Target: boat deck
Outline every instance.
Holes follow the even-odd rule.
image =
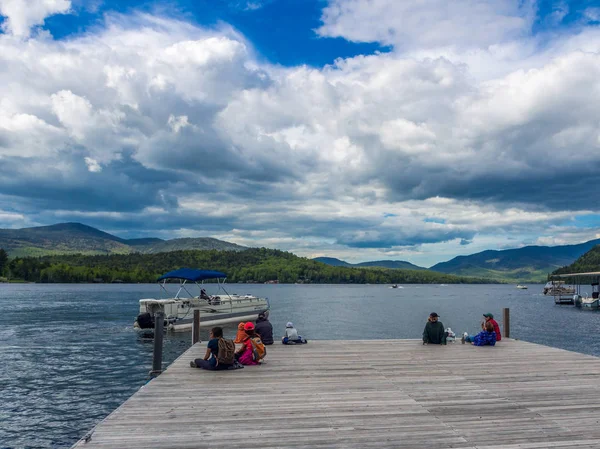
[[[189,361],[205,352],[205,344],[197,344],[180,357],[161,375],[147,384],[96,427],[88,443],[81,441],[73,447],[82,449],[111,448],[149,449],[200,448],[439,448],[471,449],[600,448],[600,358],[514,340],[504,340],[495,347],[476,347],[456,343],[445,346],[424,346],[418,340],[369,340],[365,341],[311,341],[308,345],[286,346],[277,344],[268,348],[267,363],[235,371],[211,372],[190,368]]]

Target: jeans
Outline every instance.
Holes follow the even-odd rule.
[[[199,359],[195,359],[194,362],[195,363],[197,368],[199,368],[207,370],[223,370],[227,369],[232,365],[218,365],[216,364],[216,360],[214,357],[210,357],[212,358],[207,361],[208,360]]]
[[[476,336],[468,335],[466,336],[465,337],[465,341],[466,343],[470,343],[474,342],[474,337]]]
[[[286,345],[291,344],[302,344],[306,342],[301,336],[300,337],[299,335],[297,340],[291,340],[287,337],[283,337],[282,342],[282,343]]]

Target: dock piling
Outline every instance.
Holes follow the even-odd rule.
[[[200,310],[196,309],[193,312],[193,316],[192,337],[192,346],[200,341]]]
[[[503,337],[506,338],[510,338],[510,309],[508,308],[503,308]]]
[[[152,371],[149,373],[150,377],[156,377],[162,373],[162,359],[163,345],[164,323],[164,311],[159,311],[155,313],[154,347],[153,350],[153,362]]]

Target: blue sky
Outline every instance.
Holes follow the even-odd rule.
[[[600,168],[600,55],[600,1],[469,0],[416,2],[396,0],[186,0],[168,2],[97,0],[0,0],[0,227],[24,227],[76,220],[125,237],[162,237],[211,236],[245,245],[275,247],[311,257],[330,256],[352,261],[399,259],[427,266],[457,255],[532,244],[570,244],[598,237],[599,210],[592,200],[600,193],[593,180]]]
[[[231,0],[193,0],[166,2],[126,1],[108,0],[95,5],[91,11],[83,4],[77,9],[77,15],[55,15],[47,20],[46,27],[56,38],[64,38],[75,33],[84,32],[101,21],[104,13],[117,11],[126,14],[136,11],[145,11],[149,13],[158,13],[182,19],[207,27],[215,27],[222,23],[227,23],[244,35],[252,44],[260,56],[272,63],[290,66],[305,64],[316,66],[331,64],[338,58],[344,58],[362,54],[369,54],[390,49],[375,43],[353,43],[340,38],[321,38],[313,31],[321,25],[320,17],[325,1],[301,0],[272,0],[251,2]]]

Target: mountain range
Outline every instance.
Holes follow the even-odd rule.
[[[18,229],[0,229],[0,245],[11,257],[36,256],[59,254],[124,254],[137,253],[150,254],[186,250],[244,251],[246,247],[213,238],[180,238],[165,240],[158,238],[124,239],[80,223],[61,223],[56,225]],[[600,257],[600,238],[576,245],[552,246],[528,246],[516,249],[498,250],[489,250],[466,256],[459,256],[432,266],[429,270],[453,275],[476,277],[508,282],[542,282],[546,280],[547,274],[570,265],[594,248],[589,257],[581,259],[578,264],[562,270],[581,271],[577,267],[592,267]],[[371,261],[353,264],[339,259],[327,257],[318,257],[313,260],[333,266],[364,268],[371,267],[410,270],[428,270],[406,261],[392,260]]]
[[[166,240],[158,238],[124,239],[80,223],[61,223],[56,225],[18,229],[0,229],[0,245],[11,257],[38,256],[56,254],[109,254],[150,253],[169,252],[179,250],[213,250],[241,251],[248,248],[239,245],[212,238],[181,238]]]
[[[446,262],[439,263],[431,267],[431,270],[450,274],[466,276],[474,276],[500,280],[511,280],[517,282],[543,282],[549,274],[560,268],[571,264],[580,257],[600,244],[600,238],[580,244],[548,247],[549,246],[528,246],[516,249],[498,250],[489,250],[466,256],[458,256]]]
[[[509,282],[542,282],[546,280],[548,274],[573,263],[588,252],[594,253],[587,258],[582,258],[581,267],[592,267],[596,258],[600,258],[600,239],[574,245],[554,246],[528,246],[516,249],[498,250],[489,250],[466,256],[458,256],[448,261],[439,263],[429,268],[429,270],[453,275],[483,278]],[[352,264],[339,259],[327,257],[319,257],[314,260],[334,266],[357,267],[379,267],[397,269],[408,269],[425,270],[427,269],[404,261],[385,260]],[[582,271],[573,267],[567,271]]]
[[[326,257],[316,257],[318,258],[313,258],[313,260],[333,266],[355,267],[359,268],[374,267],[393,269],[424,270],[426,270],[426,268],[418,266],[406,261],[392,260],[384,260],[364,262],[353,264],[336,258]]]

